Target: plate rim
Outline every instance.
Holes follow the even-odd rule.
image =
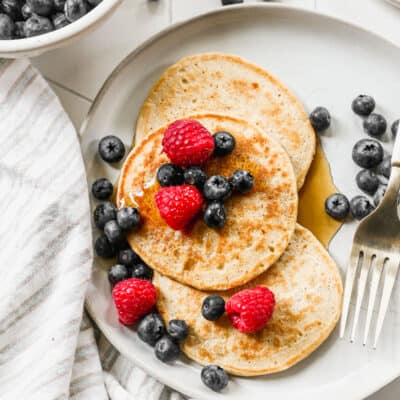
[[[253,4],[246,3],[242,4],[226,6],[204,12],[192,17],[173,23],[154,34],[133,49],[128,55],[123,58],[111,72],[101,86],[94,99],[79,129],[79,137],[81,142],[97,109],[99,104],[109,88],[117,77],[122,69],[150,46],[167,34],[170,34],[193,23],[198,22],[223,13],[240,13],[244,10],[273,9],[280,11],[290,11],[296,13],[301,16],[327,20],[332,23],[340,24],[360,31],[364,34],[371,35],[377,39],[385,42],[399,51],[400,46],[390,39],[381,34],[369,29],[362,25],[328,13],[292,5],[275,3],[257,3]],[[91,318],[96,324],[107,339],[116,349],[151,376],[168,386],[186,395],[193,396],[184,386],[177,382],[170,380],[160,373],[147,367],[145,363],[126,352],[122,351],[114,344],[113,335],[101,321],[96,317],[96,313],[91,308],[90,302],[86,297],[85,302],[85,308],[88,312]],[[386,379],[376,382],[371,381],[363,383],[356,397],[351,397],[351,399],[363,399],[373,394],[393,381],[400,376],[400,365],[397,371],[388,375]],[[218,395],[215,393],[211,393],[208,397],[201,396],[205,399],[211,399]],[[354,390],[348,389],[348,395],[355,396]]]

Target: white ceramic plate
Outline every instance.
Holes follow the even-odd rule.
[[[82,146],[87,168],[89,182],[105,175],[116,182],[119,170],[100,161],[96,153],[98,139],[106,134],[113,133],[121,137],[128,146],[132,142],[133,130],[139,109],[148,91],[164,69],[182,56],[207,51],[222,51],[242,56],[263,66],[277,76],[295,92],[309,110],[318,105],[325,105],[333,114],[332,128],[320,138],[330,163],[334,179],[339,189],[350,196],[358,193],[354,180],[357,169],[351,159],[351,149],[354,142],[363,136],[360,118],[353,114],[350,107],[352,99],[360,93],[372,94],[377,102],[377,110],[384,113],[390,122],[400,115],[399,97],[400,91],[400,49],[372,33],[339,20],[312,12],[279,5],[250,5],[241,7],[224,8],[171,27],[151,39],[130,55],[111,75],[97,97],[82,130]],[[100,260],[95,260],[93,278],[88,291],[87,308],[99,327],[120,352],[167,385],[197,399],[216,399],[271,398],[275,400],[350,399],[362,399],[400,375],[400,315],[393,310],[400,310],[399,292],[397,288],[377,351],[338,338],[337,331],[309,358],[285,372],[258,378],[232,378],[224,394],[214,394],[201,383],[199,365],[184,359],[171,366],[163,364],[154,357],[152,349],[140,341],[133,331],[118,324],[105,271]],[[331,243],[330,250],[344,271],[355,224],[346,224]],[[388,138],[387,148],[392,146]]]

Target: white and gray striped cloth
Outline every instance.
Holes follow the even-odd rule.
[[[88,318],[83,316],[84,298],[92,264],[92,245],[88,193],[84,168],[78,138],[72,124],[49,86],[34,68],[25,60],[0,60],[0,189],[1,193],[0,254],[1,275],[0,282],[0,400],[40,400],[85,399],[137,400],[182,399],[179,394],[171,392],[119,354],[100,334],[95,337],[92,325]]]

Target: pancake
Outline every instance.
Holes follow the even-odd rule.
[[[166,323],[172,319],[184,319],[189,327],[189,336],[181,345],[182,351],[190,358],[203,365],[216,364],[233,374],[243,376],[253,376],[273,373],[287,369],[306,357],[326,339],[336,325],[340,314],[342,294],[342,283],[337,267],[327,252],[315,237],[306,229],[297,224],[294,235],[287,249],[280,259],[266,272],[244,286],[228,291],[218,293],[226,299],[242,289],[262,285],[269,287],[275,293],[276,303],[275,310],[271,319],[263,329],[253,334],[243,334],[231,326],[226,314],[215,322],[206,321],[201,315],[201,305],[205,296],[212,293],[197,290],[181,284],[161,274],[155,273],[153,281],[159,293],[157,305],[159,311]]]
[[[315,134],[301,103],[280,81],[261,68],[239,57],[218,53],[208,53],[190,56],[182,59],[166,70],[159,80],[151,90],[143,105],[138,118],[136,130],[136,144],[149,133],[168,123],[187,115],[208,112],[220,113],[244,119],[255,124],[281,144],[289,154],[296,175],[298,188],[302,186],[315,152]]]
[[[233,171],[240,168],[250,171],[254,177],[254,189],[246,195],[235,194],[225,202],[227,213],[227,220],[225,226],[219,230],[208,228],[200,217],[188,232],[173,231],[160,217],[154,201],[154,195],[159,188],[155,178],[157,169],[164,163],[168,162],[167,156],[161,152],[161,141],[166,127],[160,129],[146,137],[129,155],[122,169],[117,196],[117,204],[137,206],[143,220],[140,230],[128,235],[128,240],[133,249],[154,269],[179,281],[200,289],[223,290],[243,284],[261,274],[277,260],[286,248],[294,232],[297,214],[297,194],[295,178],[289,158],[281,146],[254,126],[245,121],[219,115],[208,115],[185,117],[198,120],[211,132],[226,130],[234,135],[236,142],[236,147],[230,155],[211,159],[205,168],[208,175],[220,174],[229,177]]]

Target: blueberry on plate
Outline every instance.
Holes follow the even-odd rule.
[[[100,178],[93,182],[92,187],[92,193],[95,198],[101,200],[105,200],[109,198],[112,194],[113,192],[113,186],[112,184],[108,179],[104,178]]]
[[[233,190],[242,194],[248,193],[253,187],[254,185],[254,178],[250,172],[240,169],[236,170],[236,172],[235,170],[230,178],[230,184]]]
[[[37,14],[38,15],[47,17],[48,16],[52,13],[53,9],[53,0],[26,0],[26,3],[30,8],[33,14]]]
[[[3,12],[9,16],[13,21],[17,21],[21,19],[21,1],[19,0],[1,0],[0,4]]]
[[[57,13],[52,16],[52,21],[55,29],[57,30],[62,28],[70,24],[70,23],[65,16],[65,14],[63,13]]]
[[[67,19],[69,20],[67,21],[73,22],[77,20],[86,14],[89,10],[89,9],[85,0],[66,0],[64,7],[64,11]]]
[[[114,162],[118,162],[122,160],[125,154],[125,147],[122,141],[118,137],[111,135],[109,135],[102,138],[99,143],[98,147],[98,151],[100,156],[104,161],[112,163]]]
[[[395,120],[392,124],[391,127],[392,138],[396,138],[398,127],[399,127],[400,119]]]
[[[223,203],[218,201],[214,201],[207,205],[205,210],[203,219],[206,225],[212,228],[221,228],[225,225],[226,221],[226,209]]]
[[[110,242],[110,243],[115,244],[121,241],[124,237],[124,233],[122,229],[119,225],[116,220],[110,220],[105,224],[104,229],[104,233]]]
[[[20,39],[25,37],[24,28],[24,21],[18,21],[14,23],[16,24],[15,25],[13,38],[16,39]]]
[[[224,314],[225,310],[225,300],[221,296],[217,295],[211,295],[206,297],[203,301],[201,310],[202,316],[206,319],[210,321],[214,321],[220,318]]]
[[[99,257],[107,259],[112,258],[116,255],[117,250],[115,246],[109,242],[108,238],[103,234],[96,239],[94,247],[96,253]]]
[[[231,194],[231,187],[229,181],[224,177],[220,175],[214,175],[207,179],[204,185],[203,190],[204,197],[208,200],[220,200],[222,201],[227,199]]]
[[[243,3],[244,0],[221,0],[222,5],[230,5]]]
[[[374,209],[374,207],[371,203],[366,197],[361,195],[362,196],[356,196],[350,200],[350,207],[351,215],[355,218],[359,220],[363,219],[365,217],[371,213]]]
[[[219,131],[221,132],[218,132],[213,135],[214,143],[214,155],[218,157],[227,155],[231,153],[235,147],[236,142],[233,136],[233,135],[228,132],[223,131]]]
[[[162,187],[182,185],[184,182],[184,173],[181,167],[171,163],[164,164],[158,169],[156,177],[157,177],[157,180]]]
[[[377,190],[374,195],[373,197],[373,201],[375,206],[378,206],[382,199],[386,191],[387,187],[387,185],[381,185]]]
[[[29,5],[26,3],[22,6],[21,11],[21,13],[24,20],[28,19],[29,18],[33,15],[33,12]]]
[[[141,262],[142,262],[139,256],[130,248],[119,249],[117,259],[118,259],[118,263],[125,265],[129,267],[133,267],[133,265],[137,264]]]
[[[384,152],[382,145],[378,141],[371,139],[360,139],[354,146],[352,152],[352,157],[354,162],[361,167],[369,169],[378,165],[383,159]]]
[[[389,156],[384,157],[383,161],[377,166],[377,170],[376,170],[379,175],[382,175],[388,179],[390,178],[391,170],[391,155],[387,155]]]
[[[184,320],[183,320],[173,319],[175,320],[170,320],[167,326],[167,331],[171,338],[177,341],[182,341],[186,339],[188,335],[189,331],[189,330],[188,326]]]
[[[376,113],[371,113],[363,122],[363,128],[365,132],[366,133],[370,136],[378,138],[382,136],[385,132],[387,127],[387,123],[385,118],[381,115]]]
[[[326,199],[325,204],[325,210],[327,214],[333,218],[338,220],[342,220],[346,218],[348,214],[350,209],[350,205],[348,199],[344,194],[336,193],[331,195]]]
[[[161,339],[159,339],[155,345],[154,351],[156,356],[160,361],[165,362],[170,362],[174,361],[179,357],[180,351],[179,344],[175,341],[168,335],[164,335]]]
[[[311,124],[316,131],[320,132],[327,129],[330,125],[331,121],[331,117],[329,111],[324,107],[316,107],[311,113],[309,117],[310,119]]]
[[[114,264],[116,265],[111,266],[108,272],[108,279],[111,285],[114,285],[121,281],[131,278],[131,272],[129,268],[127,266],[119,264]]]
[[[187,184],[193,185],[201,191],[203,190],[204,186],[205,183],[207,179],[207,175],[206,173],[201,167],[197,166],[189,166],[184,172],[184,182]]]
[[[377,175],[372,171],[367,169],[362,169],[364,170],[359,171],[357,175],[356,176],[356,182],[358,187],[363,191],[371,195],[373,195],[376,191],[378,187],[380,182]]]
[[[367,116],[372,113],[375,107],[375,101],[372,96],[366,95],[359,95],[353,100],[352,105],[352,110],[357,114],[361,116]]]
[[[141,218],[139,212],[136,208],[130,207],[121,207],[117,212],[117,220],[118,224],[122,229],[127,230],[132,230],[136,229],[140,226],[141,220]]]
[[[66,0],[53,0],[55,10],[59,11],[60,12],[64,12],[64,8]]]
[[[30,18],[26,20],[24,26],[24,30],[26,37],[32,37],[47,33],[53,31],[53,27],[52,23],[48,18],[39,16],[34,14]]]
[[[102,2],[102,0],[87,0],[88,3],[92,6],[96,6]]]
[[[158,340],[162,338],[165,333],[164,323],[161,317],[158,313],[150,313],[140,320],[137,327],[137,333],[140,339],[149,345],[154,346]]]
[[[0,40],[5,40],[12,39],[14,30],[15,29],[15,25],[13,21],[8,15],[4,14],[0,14]]]
[[[135,278],[146,280],[152,280],[153,274],[153,270],[143,262],[135,263],[132,267],[132,277]]]
[[[209,365],[202,368],[201,375],[201,379],[203,383],[213,391],[218,392],[222,390],[227,386],[229,378],[224,369],[216,365]]]
[[[100,229],[104,229],[105,224],[109,221],[114,220],[115,220],[117,216],[117,212],[116,208],[113,203],[107,201],[98,205],[97,205],[94,211],[94,222],[96,226]]]

